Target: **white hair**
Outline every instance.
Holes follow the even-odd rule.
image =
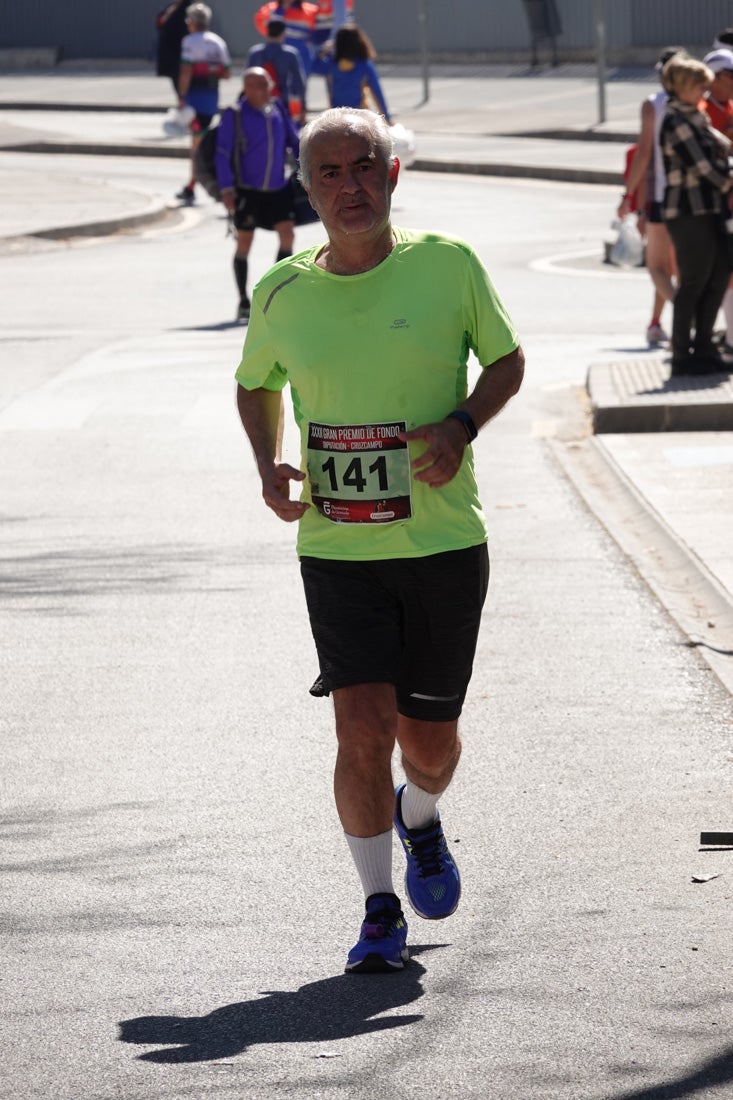
[[[207,5],[203,3],[194,3],[186,8],[186,20],[192,22],[198,29],[207,29],[211,23],[212,15],[212,9]]]
[[[309,151],[311,141],[321,134],[337,133],[362,135],[366,131],[371,144],[371,152],[374,157],[380,158],[386,167],[390,168],[394,161],[392,137],[384,117],[369,110],[343,107],[327,109],[315,119],[306,124],[300,136],[300,158],[299,177],[304,186],[309,187],[311,179],[311,169]]]

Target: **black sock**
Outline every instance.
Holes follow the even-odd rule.
[[[234,273],[241,301],[248,303],[247,288],[248,266],[248,261],[246,257],[235,256],[234,261]]]
[[[276,262],[277,262],[292,255],[292,250],[280,248],[278,251],[276,258]]]

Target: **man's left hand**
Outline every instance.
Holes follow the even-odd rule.
[[[467,442],[467,436],[462,423],[453,417],[440,422],[418,427],[409,431],[399,433],[399,438],[406,441],[423,440],[427,445],[427,449],[410,462],[415,480],[423,482],[432,488],[440,487],[450,482],[456,475],[460,467]]]

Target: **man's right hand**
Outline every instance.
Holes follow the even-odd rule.
[[[236,206],[236,200],[235,191],[232,189],[226,189],[221,191],[221,196],[222,202],[226,209],[230,213],[234,213]]]
[[[617,216],[622,219],[631,212],[631,200],[629,194],[624,194],[617,209]]]
[[[272,473],[262,478],[262,494],[265,504],[274,511],[277,516],[284,521],[291,522],[299,520],[310,506],[307,502],[290,500],[290,481],[304,481],[305,473],[286,463],[281,463],[273,466]]]

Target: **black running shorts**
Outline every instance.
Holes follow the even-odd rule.
[[[285,221],[294,221],[295,216],[292,190],[288,184],[284,188],[274,191],[262,191],[245,188],[236,188],[236,206],[234,214],[234,225],[237,230],[253,230],[257,228],[271,230],[279,223]]]
[[[320,676],[310,690],[314,696],[325,696],[336,689],[362,683],[386,682],[395,684],[399,713],[423,721],[452,721],[460,715],[471,675],[482,610],[488,588],[489,560],[485,543],[471,548],[422,557],[368,561],[332,560],[302,557],[301,568],[312,631],[320,664]]]

